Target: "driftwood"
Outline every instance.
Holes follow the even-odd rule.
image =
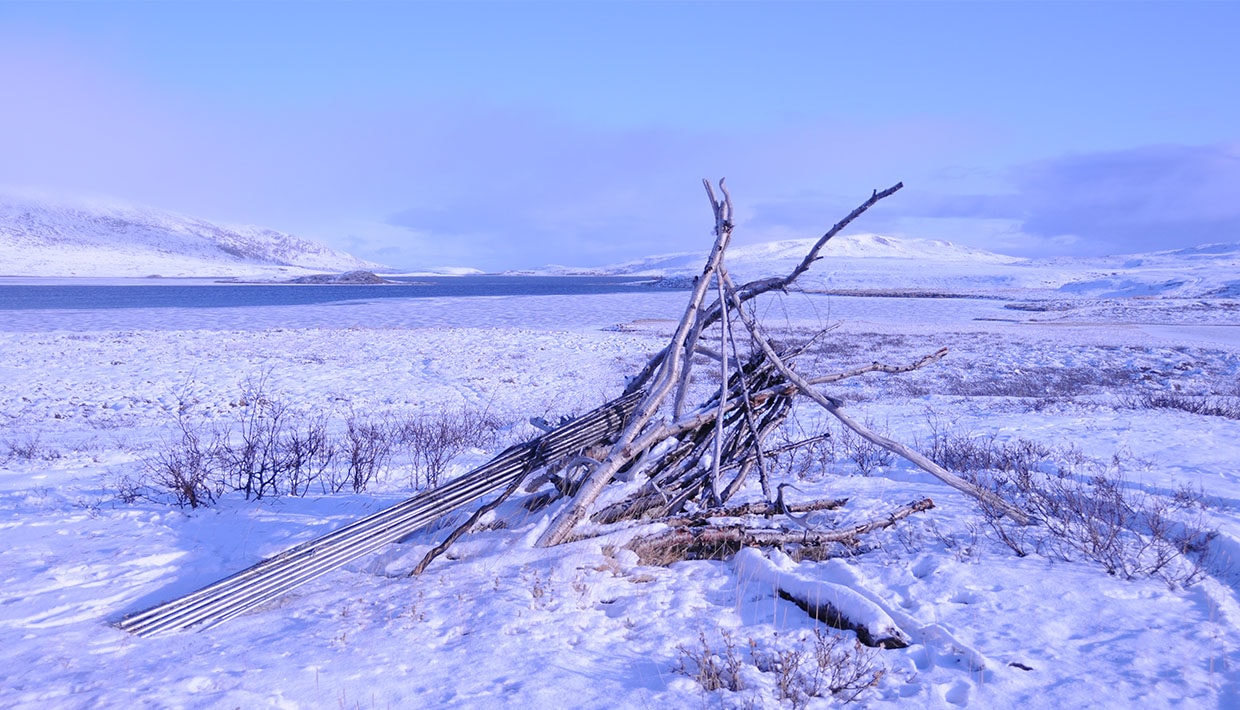
[[[872,195],[816,241],[801,261],[788,275],[735,285],[723,260],[733,231],[731,197],[721,179],[718,198],[709,181],[703,181],[715,220],[715,242],[672,339],[628,384],[629,391],[644,387],[648,393],[625,431],[538,540],[540,545],[554,545],[579,536],[573,532],[586,520],[605,525],[641,518],[664,518],[678,514],[688,506],[713,511],[726,505],[743,487],[751,471],[757,470],[763,498],[773,505],[766,439],[787,419],[797,398],[804,397],[823,407],[843,425],[870,442],[899,455],[958,490],[1023,524],[1029,522],[1026,514],[949,471],[908,446],[871,430],[844,411],[842,400],[820,391],[819,386],[870,373],[900,374],[928,365],[947,355],[944,347],[908,364],[871,363],[838,373],[802,375],[790,364],[798,352],[777,345],[747,308],[748,302],[762,294],[789,288],[818,258],[827,241],[880,200],[900,190],[902,183]],[[703,354],[718,365],[720,385],[714,394],[695,407],[687,407],[694,357]],[[617,474],[627,470],[643,484],[623,500],[592,512],[595,501]],[[718,325],[718,347],[704,342],[708,328]],[[739,345],[734,320],[748,336],[744,349]],[[704,305],[710,292],[715,294],[711,305]],[[705,545],[714,533],[703,533]]]
[[[647,390],[645,400],[607,456],[592,470],[571,502],[562,510],[537,541],[542,546],[558,545],[571,537],[575,528],[589,516],[591,507],[613,478],[653,448],[676,437],[682,445],[674,450],[674,461],[664,458],[649,476],[648,489],[640,494],[646,501],[634,506],[634,512],[644,513],[655,495],[663,502],[663,514],[673,513],[692,499],[700,499],[710,506],[724,505],[741,487],[753,466],[760,468],[763,493],[769,498],[769,483],[761,453],[763,441],[789,415],[794,388],[789,388],[766,352],[753,349],[746,363],[733,374],[729,368],[728,346],[740,361],[736,340],[729,331],[730,313],[761,294],[786,289],[815,262],[826,243],[871,206],[902,188],[902,182],[871,196],[817,240],[800,263],[787,276],[750,281],[729,295],[725,289],[729,281],[723,260],[733,232],[733,205],[724,180],[719,181],[720,200],[708,180],[703,182],[715,219],[715,241],[671,341],[629,383],[626,391]],[[704,331],[721,322],[719,360],[723,383],[714,397],[691,411],[684,411],[694,356],[704,346],[700,341]],[[737,474],[726,487],[720,481],[729,460],[749,459],[756,453],[756,457],[741,465]],[[655,421],[656,415],[670,404],[670,420]],[[716,295],[712,304],[703,306],[713,284]]]
[[[795,570],[795,558],[820,558],[839,545],[856,546],[861,538],[935,506],[929,498],[915,501],[882,517],[842,529],[825,530],[808,522],[809,512],[839,508],[846,499],[787,503],[772,465],[778,455],[815,442],[820,436],[777,447],[767,443],[792,415],[797,402],[808,398],[861,437],[898,455],[1021,524],[1029,521],[1023,512],[957,476],[912,449],[857,422],[822,386],[871,373],[901,374],[930,365],[947,355],[944,347],[907,364],[873,363],[834,373],[801,374],[794,361],[805,350],[775,342],[750,310],[756,297],[787,289],[818,260],[825,244],[869,208],[902,188],[902,182],[872,195],[820,237],[790,273],[736,285],[724,262],[734,227],[732,199],[722,179],[716,189],[703,180],[715,221],[713,246],[671,340],[629,381],[621,398],[557,427],[542,424],[550,433],[504,451],[490,463],[454,481],[285,552],[180,599],[126,617],[118,625],[139,635],[215,625],[374,550],[482,497],[504,489],[426,555],[411,574],[418,574],[540,470],[527,486],[526,507],[531,510],[569,497],[537,542],[546,547],[628,526],[656,524],[660,532],[630,535],[627,546],[648,564],[665,564],[674,560],[735,558],[778,587],[777,593],[828,624],[856,630],[864,642],[891,647],[907,638],[887,617],[848,595],[843,585],[823,585]],[[694,389],[693,367],[713,362],[718,387]],[[617,479],[626,482],[608,506],[595,509],[600,495]],[[756,470],[761,499],[738,504],[731,499],[754,488],[750,477]],[[792,557],[778,556],[780,568],[756,548],[787,549]],[[867,623],[848,618],[840,604],[864,612]],[[536,490],[550,480],[556,487],[550,492]]]
[[[772,547],[795,546],[801,549],[816,548],[834,544],[855,545],[863,535],[889,527],[912,514],[932,509],[935,505],[931,499],[925,498],[900,507],[886,516],[854,526],[837,530],[796,530],[756,528],[742,524],[724,525],[678,525],[655,535],[640,537],[627,544],[645,564],[664,565],[672,561],[688,559],[726,559],[745,547]]]

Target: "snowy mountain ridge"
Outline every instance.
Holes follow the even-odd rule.
[[[1018,258],[960,245],[947,241],[896,237],[867,233],[836,236],[826,245],[821,253],[824,258],[877,259],[919,259],[960,263],[987,264],[1008,264],[1024,261]],[[591,267],[550,266],[542,273],[671,276],[686,276],[699,271],[706,256],[706,250],[654,255],[610,265]],[[815,243],[816,237],[731,246],[726,255],[731,268],[749,268],[764,264],[798,263]]]
[[[0,275],[35,276],[268,276],[384,269],[382,265],[363,260],[316,242],[271,229],[249,226],[228,226],[156,209],[83,202],[76,204],[0,195]]]
[[[250,226],[227,226],[162,210],[93,202],[66,203],[0,194],[0,276],[55,277],[226,277],[285,279],[316,273],[338,273],[361,270],[390,271],[383,266],[280,231]],[[1018,258],[944,241],[864,233],[839,235],[826,244],[817,263],[797,282],[806,290],[911,290],[962,293],[1003,293],[1030,289],[1058,296],[1097,298],[1128,297],[1239,297],[1240,289],[1240,242],[1208,244],[1148,253],[1095,257]],[[600,275],[690,277],[700,273],[707,250],[691,251],[649,256],[609,265],[584,267],[552,266],[517,273],[548,275]],[[788,273],[806,254],[816,239],[808,238],[733,245],[727,253],[727,267],[737,279],[746,279]],[[470,268],[435,273],[480,273]]]
[[[1211,244],[1156,252],[1100,257],[1070,257],[1020,258],[938,240],[917,239],[868,234],[835,236],[820,252],[821,258],[797,283],[802,288],[812,290],[925,290],[961,293],[989,293],[1031,290],[1081,297],[1235,297],[1240,291],[1240,242]],[[804,257],[815,239],[796,239],[730,247],[726,259],[728,269],[738,278],[745,279],[789,273]],[[558,274],[624,275],[685,278],[699,274],[707,254],[705,250],[652,256],[596,268],[550,266],[539,273]]]

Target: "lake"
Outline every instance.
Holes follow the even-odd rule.
[[[472,275],[447,277],[428,276],[392,279],[398,283],[382,285],[257,284],[209,281],[141,283],[106,283],[0,284],[0,310],[80,310],[154,308],[220,308],[304,305],[397,298],[476,297],[559,295],[568,296],[669,290],[667,286],[645,277]]]

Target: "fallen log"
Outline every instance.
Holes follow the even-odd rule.
[[[854,544],[865,534],[886,528],[914,513],[931,509],[935,506],[931,499],[924,498],[897,509],[884,517],[844,529],[832,530],[755,528],[742,524],[722,525],[676,526],[653,535],[637,537],[625,546],[636,553],[643,564],[660,565],[687,559],[705,559],[722,560],[733,556],[745,547],[773,547],[796,546],[802,549],[818,548],[831,544]]]
[[[888,649],[908,647],[912,639],[882,606],[848,586],[814,578],[797,570],[797,565],[785,556],[774,553],[771,560],[756,548],[746,548],[737,554],[734,563],[738,576],[744,581],[769,586],[775,595],[794,604],[812,618],[834,628],[856,632],[859,642],[867,646]]]

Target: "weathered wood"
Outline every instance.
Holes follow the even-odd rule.
[[[658,565],[677,560],[692,559],[727,559],[744,547],[777,547],[792,545],[809,548],[839,543],[854,544],[863,535],[889,527],[914,513],[931,509],[935,506],[931,499],[924,498],[897,509],[884,517],[844,529],[816,531],[801,529],[794,530],[754,528],[741,524],[728,525],[678,526],[653,535],[637,537],[625,546],[634,551],[644,564]]]
[[[643,400],[606,458],[589,474],[576,495],[538,539],[538,546],[551,546],[564,542],[579,523],[586,518],[592,505],[617,472],[651,446],[669,436],[660,426],[652,431],[646,429],[680,378],[686,359],[691,359],[692,348],[685,357],[684,349],[691,333],[700,331],[699,311],[711,281],[730,242],[732,230],[732,205],[723,180],[719,182],[725,197],[724,203],[716,200],[709,181],[703,180],[716,217],[716,238],[705,266],[692,292],[690,300],[667,349],[668,355]],[[638,389],[630,384],[625,394]]]
[[[860,643],[868,647],[886,649],[896,649],[908,647],[908,642],[896,635],[876,636],[863,624],[855,622],[832,604],[805,598],[781,588],[777,591],[780,598],[791,602],[812,618],[826,625],[836,629],[855,632]]]
[[[296,546],[215,583],[174,600],[125,617],[117,626],[138,635],[147,636],[199,626],[206,629],[278,597],[291,589],[398,540],[441,517],[525,476],[532,465],[540,465],[571,455],[584,448],[613,438],[644,397],[644,391],[621,397],[525,444],[511,447],[484,466],[438,488],[427,491],[321,537]]]
[[[848,499],[827,499],[801,503],[784,505],[782,512],[767,501],[754,502],[742,505],[709,510],[697,515],[686,515],[662,518],[650,521],[676,527],[698,526],[708,524],[710,520],[721,518],[736,518],[754,516],[770,517],[778,514],[797,513],[807,514],[813,512],[838,509],[847,503]]]
[[[880,201],[894,194],[903,188],[903,182],[898,183],[882,191],[873,191],[872,195],[841,220],[834,225],[817,240],[800,263],[788,275],[752,281],[742,286],[739,292],[740,300],[744,303],[764,293],[786,290],[820,258],[820,252],[829,240],[836,236],[852,222]],[[667,356],[669,349],[665,348],[649,360],[643,370],[630,379],[626,392],[643,388]],[[704,328],[712,324],[722,315],[724,303],[717,301],[707,308],[701,319]],[[704,181],[711,196],[712,206],[714,201],[708,182]]]
[[[813,385],[795,371],[776,353],[761,325],[742,309],[738,309],[741,320],[749,330],[753,338],[789,382],[796,386],[799,391],[820,405],[843,424],[867,440],[902,457],[938,478],[946,484],[979,500],[1004,513],[1020,524],[1029,524],[1030,520],[1028,514],[1003,500],[992,492],[975,485],[955,475],[930,459],[899,442],[881,435],[858,422],[842,411],[842,401],[815,390]],[[729,284],[734,302],[738,300],[734,288]]]

